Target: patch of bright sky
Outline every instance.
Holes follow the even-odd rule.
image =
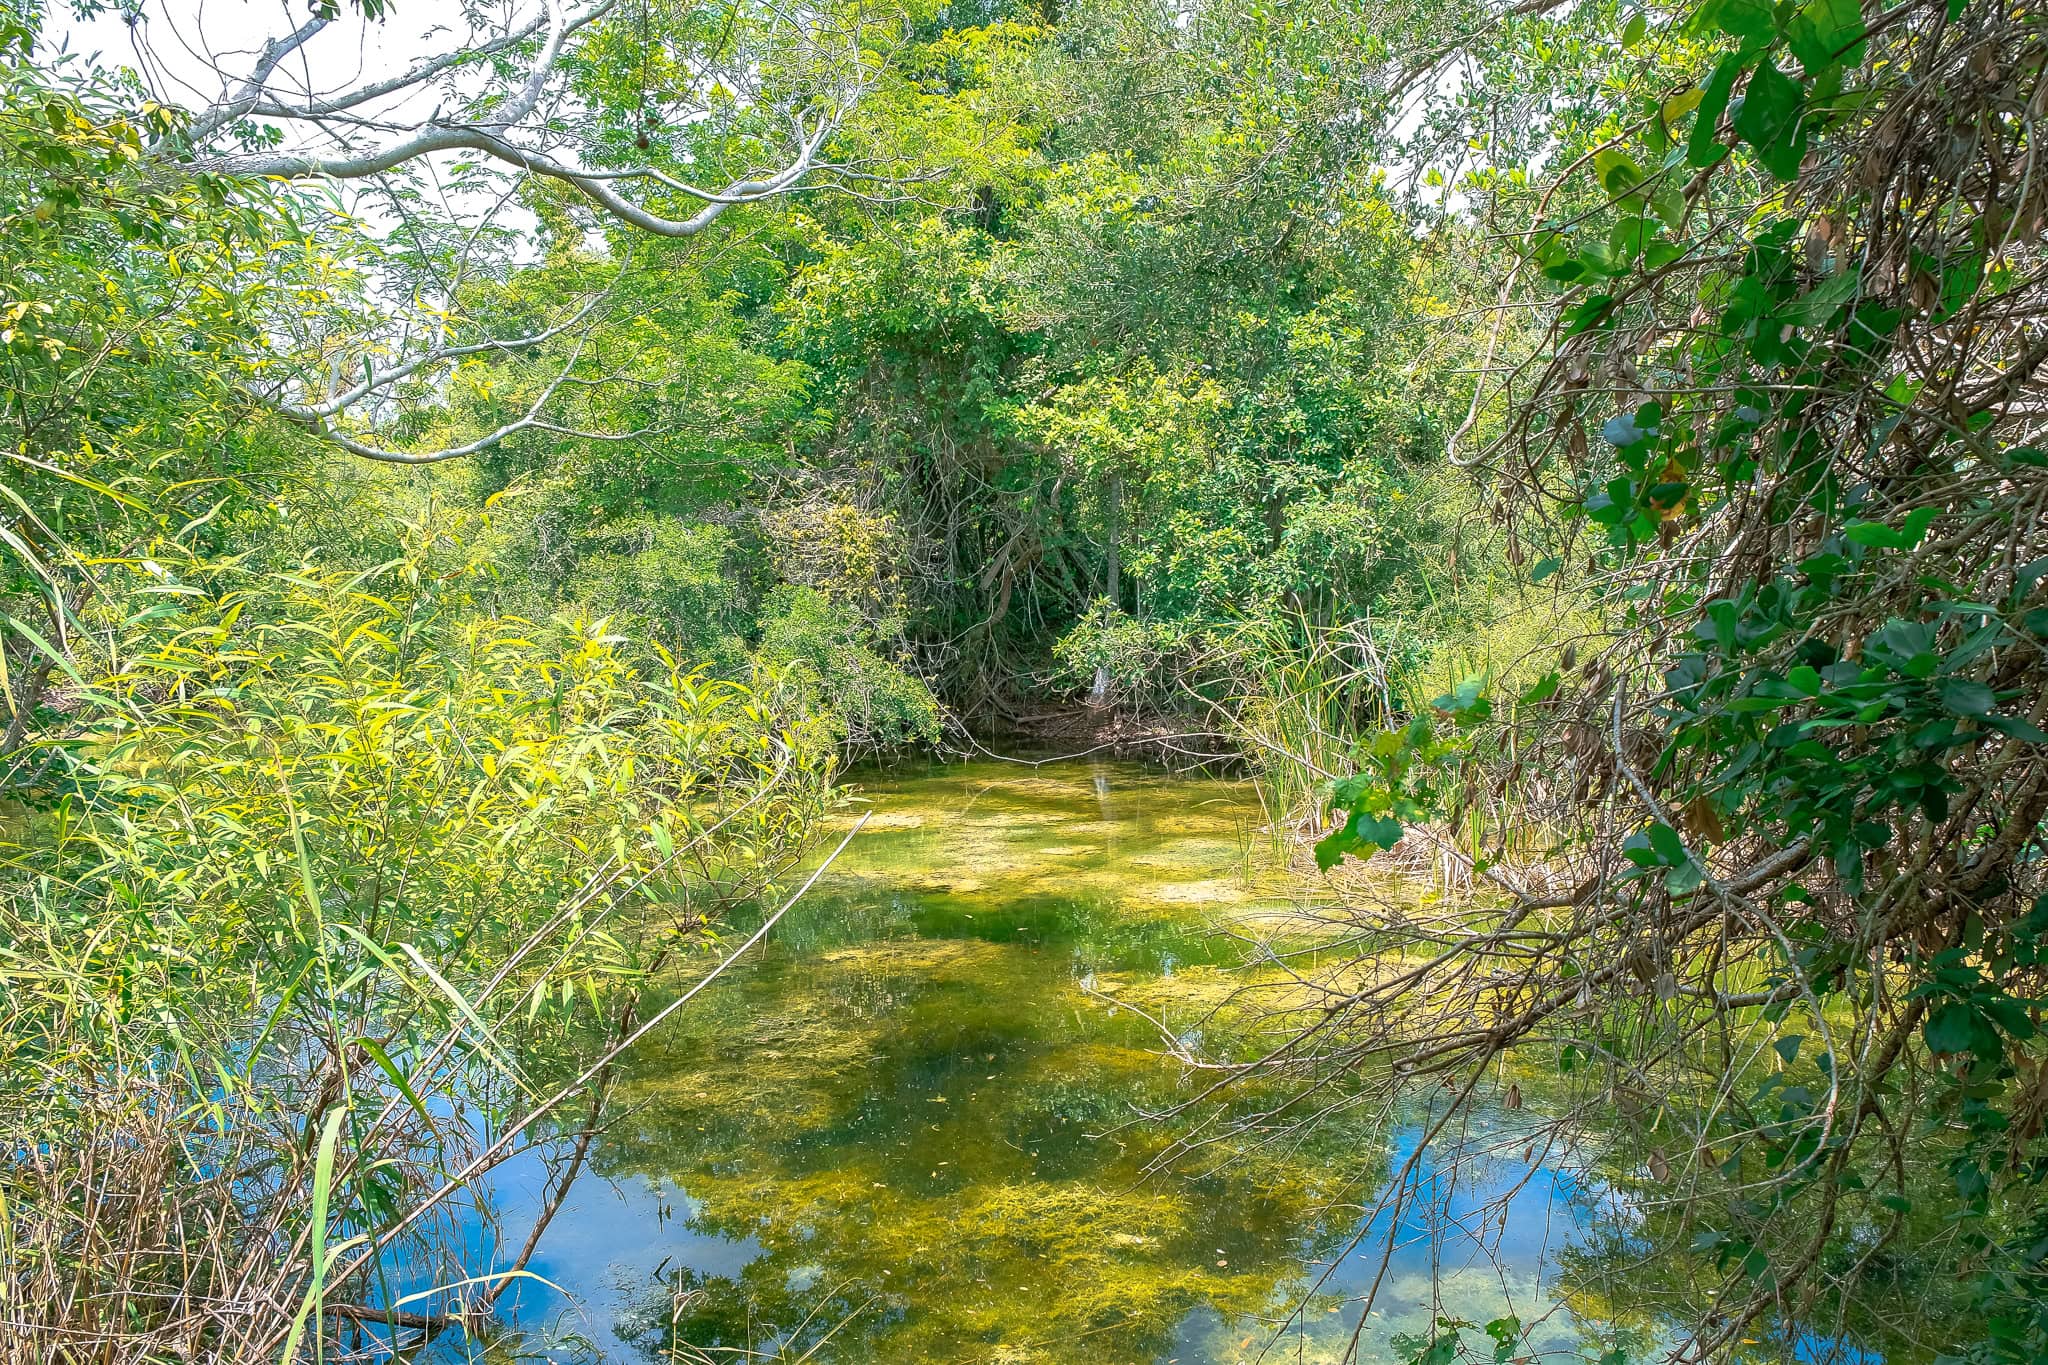
[[[100,66],[133,70],[155,101],[196,112],[218,103],[239,88],[268,42],[289,35],[311,17],[310,6],[267,0],[134,0],[130,5],[82,13],[60,3],[49,13],[42,42],[45,56],[68,50]],[[345,4],[339,17],[291,54],[271,77],[267,87],[284,102],[328,97],[396,76],[432,57],[477,45],[532,16],[536,6],[522,3],[464,3],[460,0],[392,0],[383,20],[366,20],[355,5]],[[431,82],[403,89],[350,112],[389,127],[358,131],[359,144],[380,142],[432,116],[448,98],[447,87]],[[527,238],[536,221],[530,212],[493,194],[451,191],[433,163],[444,158],[429,158],[422,186],[455,221],[491,219]],[[396,222],[383,194],[358,191],[338,194],[345,207],[379,231]],[[285,124],[285,150],[333,150],[336,144],[312,124]]]
[[[106,65],[133,68],[157,101],[195,111],[215,103],[238,84],[268,42],[289,34],[311,17],[311,8],[265,0],[142,0],[84,15],[62,6],[52,9],[44,38]],[[458,0],[397,0],[383,21],[368,21],[352,6],[288,58],[271,80],[271,88],[284,98],[328,96],[399,73],[427,57],[480,42],[521,17],[528,6],[463,4]],[[416,121],[432,113],[436,92],[414,89],[368,106],[362,112],[378,118]]]

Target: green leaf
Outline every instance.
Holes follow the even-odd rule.
[[[1611,294],[1593,294],[1568,312],[1563,319],[1564,331],[1567,336],[1577,335],[1609,321],[1615,301]]]
[[[1688,206],[1682,190],[1674,184],[1666,183],[1659,186],[1651,195],[1650,206],[1658,219],[1675,232],[1683,222]]]
[[[1773,31],[1775,24],[1773,0],[1707,0],[1690,23],[1695,30],[1703,32],[1716,28],[1729,35],[1738,38],[1761,37]]]
[[[1804,105],[1804,91],[1800,83],[1779,70],[1773,62],[1765,61],[1753,73],[1732,123],[1736,134],[1755,148],[1760,161],[1782,181],[1796,178],[1806,144],[1800,116]]]
[[[1644,263],[1647,270],[1654,271],[1660,270],[1685,256],[1687,252],[1686,245],[1660,240],[1650,244],[1644,253]]]
[[[1363,813],[1354,813],[1351,822],[1359,835],[1361,843],[1368,843],[1382,849],[1390,849],[1402,839],[1404,831],[1399,821],[1390,816],[1379,816]]]
[[[1314,845],[1314,854],[1319,870],[1326,872],[1348,855],[1364,861],[1383,849],[1390,849],[1401,840],[1404,830],[1399,821],[1390,816],[1377,815],[1363,810],[1352,810],[1345,824]]]
[[[1706,167],[1718,161],[1725,153],[1725,149],[1717,140],[1718,125],[1729,104],[1734,86],[1748,65],[1739,54],[1731,53],[1723,56],[1708,81],[1698,107],[1697,118],[1688,141],[1687,162],[1694,167]]]
[[[323,1299],[328,1270],[327,1227],[335,1154],[339,1131],[347,1110],[338,1106],[326,1116],[317,1149],[313,1179],[310,1221],[311,1274],[306,1293],[289,1329],[280,1359],[280,1365],[290,1365],[298,1359],[299,1345],[309,1320],[314,1323],[316,1340],[324,1341],[323,1318],[319,1311]]]
[[[1970,1013],[1962,1004],[1952,1002],[1941,1006],[1931,1014],[1923,1026],[1923,1037],[1930,1050],[1937,1053],[1959,1053],[1968,1049],[1973,1030],[1973,1021]]]
[[[1694,86],[1664,101],[1659,110],[1660,119],[1667,129],[1676,124],[1678,120],[1699,107],[1704,94],[1702,87]]]
[[[1789,47],[1810,77],[1840,64],[1854,65],[1862,59],[1864,26],[1858,0],[1807,0],[1795,14],[1788,28]]]
[[[358,1037],[354,1041],[375,1062],[422,1120],[431,1123],[432,1117],[421,1099],[414,1090],[405,1074],[389,1056],[385,1049],[374,1040],[366,1037]]]
[[[2030,721],[2024,718],[2001,715],[1986,715],[1980,719],[1986,727],[2015,739],[2030,743],[2048,744],[2048,735]]]
[[[1540,560],[1531,569],[1531,583],[1540,583],[1558,571],[1562,566],[1562,558],[1551,555]]]
[[[1983,716],[1992,711],[1996,698],[1991,689],[1983,683],[1964,678],[1947,678],[1940,685],[1939,692],[1943,706],[1956,715],[1968,717]]]
[[[1470,676],[1461,681],[1452,692],[1435,697],[1429,702],[1432,708],[1462,721],[1476,722],[1488,719],[1492,711],[1492,702],[1482,694],[1487,679],[1481,674]]]
[[[420,972],[426,976],[469,1025],[473,1038],[491,1059],[518,1083],[522,1090],[531,1096],[533,1092],[518,1064],[499,1041],[487,1022],[482,1018],[464,995],[445,979],[412,943],[403,943],[398,946]]]
[[[1554,670],[1547,674],[1523,693],[1518,702],[1523,705],[1533,705],[1547,700],[1556,694],[1561,684],[1561,674]]]
[[[1602,439],[1618,449],[1626,449],[1651,439],[1656,435],[1654,428],[1646,429],[1639,423],[1635,414],[1623,412],[1607,420],[1602,426]]]
[[[1617,148],[1610,147],[1602,149],[1595,154],[1593,163],[1596,175],[1602,187],[1611,195],[1619,195],[1631,189],[1643,180],[1642,168],[1627,153]]]
[[[1843,530],[1844,539],[1869,548],[1896,549],[1910,549],[1919,545],[1941,510],[1933,506],[1924,506],[1909,512],[1898,529],[1877,522],[1851,521]]]
[[[1825,280],[1799,299],[1781,315],[1785,320],[1801,326],[1819,326],[1827,324],[1839,310],[1857,297],[1861,281],[1856,271],[1845,271]]]
[[[1625,266],[1640,256],[1658,229],[1638,214],[1631,214],[1617,221],[1609,233],[1608,251],[1617,268]]]
[[[1413,1357],[1414,1365],[1449,1365],[1456,1357],[1460,1340],[1455,1332],[1435,1337],[1423,1351]]]
[[[1941,298],[1936,312],[1930,321],[1939,322],[1950,317],[1974,295],[1983,283],[1985,261],[1981,252],[1974,252],[1948,263],[1943,268],[1941,276]]]
[[[83,677],[65,654],[36,630],[12,615],[1,618],[55,666],[82,687],[86,685]]]

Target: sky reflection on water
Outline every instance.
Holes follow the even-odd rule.
[[[1597,1358],[1614,1334],[1558,1297],[1558,1254],[1598,1220],[1627,1222],[1627,1209],[1567,1153],[1528,1142],[1529,1116],[1479,1109],[1460,1117],[1462,1159],[1433,1150],[1416,1163],[1398,1210],[1370,1211],[1421,1138],[1423,1114],[1388,1127],[1368,1114],[1339,1115],[1293,1146],[1263,1145],[1179,1174],[1147,1174],[1174,1129],[1130,1120],[1190,1093],[1147,1021],[1115,1001],[1143,997],[1150,1013],[1193,1018],[1226,995],[1238,945],[1217,930],[1250,926],[1279,906],[1260,874],[1259,808],[1248,787],[1121,764],[1076,762],[1038,770],[982,762],[868,780],[871,826],[756,958],[631,1056],[612,1123],[529,1269],[499,1308],[508,1332],[488,1346],[444,1337],[432,1359],[666,1360],[679,1348],[803,1352],[820,1362],[1216,1362],[1337,1360],[1356,1338],[1364,1361],[1404,1359],[1394,1340],[1445,1316],[1481,1324],[1512,1311],[1532,1327],[1525,1351]],[[501,1169],[488,1192],[507,1249],[523,1240],[542,1191],[543,1164],[530,1154]],[[464,1228],[470,1266],[490,1260],[492,1227],[474,1219]]]

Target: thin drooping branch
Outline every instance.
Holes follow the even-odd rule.
[[[256,63],[236,92],[224,95],[221,102],[195,119],[186,132],[189,142],[202,142],[238,119],[249,116],[262,103],[266,85],[284,59],[329,25],[330,19],[315,17],[286,37],[267,41],[258,56]]]
[[[380,372],[368,356],[363,361],[364,377],[357,383],[318,403],[278,402],[276,406],[286,415],[311,424],[335,417],[420,372],[443,363],[484,354],[507,355],[550,340],[571,330],[590,316],[607,295],[598,294],[562,322],[523,337],[493,338],[469,344],[438,346]]]
[[[150,148],[162,175],[199,173],[254,180],[365,180],[397,171],[442,152],[478,152],[509,171],[545,177],[569,185],[595,205],[641,231],[672,238],[693,236],[731,207],[778,196],[815,173],[839,169],[819,162],[821,148],[864,92],[867,80],[858,44],[849,44],[850,75],[823,99],[802,102],[788,114],[790,149],[781,165],[739,177],[719,189],[694,186],[647,164],[621,170],[587,167],[561,157],[564,90],[557,89],[573,35],[613,11],[617,0],[604,0],[573,10],[549,0],[543,13],[473,46],[461,47],[421,60],[401,73],[333,95],[288,96],[272,88],[285,57],[304,50],[333,21],[319,18],[265,44],[245,77],[224,79],[221,101],[197,113],[177,140],[161,139]],[[423,96],[451,73],[539,40],[520,86],[502,101],[470,100],[470,112],[450,115],[441,108],[409,124],[343,116],[377,100]],[[247,117],[270,120],[323,139],[340,141],[331,124],[338,120],[362,129],[389,129],[395,134],[377,147],[252,153],[211,147],[213,138]],[[671,217],[623,196],[615,186],[632,181],[646,182],[699,201],[705,208],[687,217]]]
[[[337,95],[309,96],[299,103],[291,103],[269,91],[270,98],[260,98],[246,110],[251,117],[309,121],[340,115],[374,101],[419,88],[460,65],[471,64],[506,51],[527,41],[549,24],[549,16],[545,13],[475,45],[451,49],[420,61],[400,74],[364,84]],[[612,11],[618,0],[601,0],[569,15],[563,26],[565,35],[571,35]]]
[[[791,32],[778,16],[776,44],[793,41],[797,64],[810,72],[782,94],[770,94],[770,63],[758,52],[728,52],[687,63],[693,85],[741,91],[741,103],[784,143],[782,153],[721,184],[695,185],[661,164],[595,164],[582,141],[602,121],[570,79],[579,58],[578,35],[616,12],[619,0],[543,0],[537,12],[509,16],[496,31],[447,46],[393,74],[330,93],[319,89],[316,46],[336,20],[320,16],[264,43],[244,71],[215,66],[221,80],[218,100],[145,147],[141,175],[160,186],[202,176],[222,182],[356,185],[380,190],[410,224],[406,187],[450,160],[471,185],[479,172],[507,189],[480,212],[486,221],[534,179],[566,186],[599,212],[638,233],[668,239],[695,238],[732,209],[810,188],[880,179],[865,162],[830,163],[823,152],[871,83],[869,43],[820,16]],[[389,363],[380,365],[364,352],[357,380],[333,389],[303,376],[256,395],[260,402],[327,442],[359,457],[388,463],[430,464],[480,453],[523,431],[540,431],[587,440],[617,441],[648,433],[584,430],[566,423],[549,407],[569,381],[603,294],[562,321],[520,337],[452,339],[447,313],[458,307],[457,285],[442,280],[437,312],[421,327],[398,327],[399,342],[376,347]],[[393,396],[402,382],[428,383],[469,356],[507,356],[552,340],[578,338],[569,359],[521,415],[485,434],[435,450],[384,449],[351,417]],[[419,307],[413,289],[394,279],[387,323]],[[509,64],[513,72],[489,81],[467,77]],[[251,123],[270,124],[264,139],[248,137]],[[452,221],[470,216],[463,207],[443,204]],[[695,209],[677,213],[674,200],[692,201]]]
[[[584,339],[580,337],[554,378],[542,388],[523,415],[467,442],[423,451],[398,451],[380,447],[348,434],[333,423],[333,414],[281,404],[278,411],[349,453],[383,463],[407,465],[435,464],[480,453],[521,432],[536,431],[586,440],[615,441],[636,439],[652,434],[646,427],[624,432],[601,432],[566,426],[542,416],[551,401],[571,377],[582,355]],[[495,349],[499,343],[483,343],[470,350]]]
[[[372,178],[439,152],[480,151],[509,168],[563,182],[606,211],[641,231],[668,238],[688,238],[706,229],[731,207],[776,197],[792,189],[811,172],[828,169],[816,160],[824,141],[836,129],[844,111],[838,107],[820,114],[785,166],[769,174],[738,179],[715,191],[692,186],[647,167],[621,172],[588,172],[517,144],[499,130],[477,123],[431,123],[380,149],[356,156],[285,155],[225,156],[196,162],[200,169],[238,178],[273,180],[333,179],[352,180]],[[685,218],[670,218],[623,197],[611,185],[627,178],[643,178],[704,202],[705,208]]]

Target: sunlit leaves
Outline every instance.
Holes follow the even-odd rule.
[[[1403,837],[1405,825],[1439,817],[1470,738],[1459,732],[1478,727],[1493,715],[1493,702],[1486,694],[1487,679],[1482,675],[1464,678],[1451,692],[1434,698],[1429,709],[1450,726],[1450,733],[1440,733],[1427,714],[1418,714],[1405,725],[1381,730],[1359,749],[1357,773],[1333,783],[1327,807],[1345,812],[1345,818],[1314,846],[1318,867],[1326,871],[1348,856],[1362,861],[1395,846]]]

